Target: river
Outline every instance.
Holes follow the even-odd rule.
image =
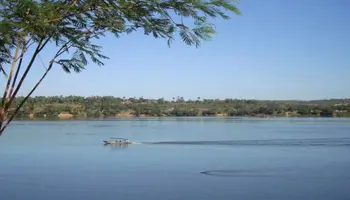
[[[157,199],[168,200],[182,199],[197,200],[267,199],[271,200],[314,199],[321,200],[350,199],[350,119],[338,118],[272,118],[268,119],[246,118],[187,118],[149,118],[73,121],[15,121],[0,139],[0,199],[13,200],[31,199],[36,200],[97,200],[134,199],[153,200]],[[111,137],[121,137],[130,139],[141,144],[131,144],[127,146],[104,146],[102,141]]]

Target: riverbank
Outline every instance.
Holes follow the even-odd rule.
[[[92,117],[79,117],[75,116],[67,118],[68,117],[59,118],[61,117],[41,117],[29,118],[31,117],[23,118],[15,118],[14,121],[55,121],[74,120],[78,121],[85,120],[105,120],[132,119],[156,119],[165,118],[163,119],[170,118],[232,118],[236,117],[249,118],[267,118],[265,119],[274,118],[350,118],[350,116],[284,116],[280,115],[276,116],[229,116],[225,115],[205,116],[139,116],[131,115],[133,116],[129,116],[107,117],[100,117],[96,118]]]
[[[237,116],[260,117],[350,117],[350,99],[339,99],[306,101],[275,101],[227,99],[223,100],[215,99],[209,99],[185,100],[180,97],[171,101],[167,101],[163,99],[153,100],[155,99],[133,98],[103,97],[89,97],[70,96],[66,97],[39,97],[29,98],[17,114],[17,118],[56,118],[61,119],[84,118],[119,118],[142,117],[182,117],[189,116],[193,117],[197,116],[201,117],[206,116],[214,117]],[[16,105],[10,109],[10,113],[15,110]],[[21,98],[16,98],[16,103],[20,102]]]

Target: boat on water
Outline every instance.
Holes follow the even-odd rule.
[[[103,141],[105,145],[123,145],[132,144],[133,142],[128,139],[124,138],[113,138],[113,139],[106,141],[108,140],[105,140]]]

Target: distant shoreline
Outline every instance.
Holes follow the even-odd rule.
[[[40,97],[30,97],[16,115],[16,119],[42,120],[43,119],[64,120],[68,119],[72,120],[98,118],[133,118],[138,117],[142,118],[157,117],[184,117],[188,116],[195,117],[223,117],[227,116],[238,117],[253,117],[264,118],[287,117],[350,117],[350,99],[336,99],[308,101],[272,101],[227,99],[223,100],[217,99],[203,99],[199,97],[195,100],[186,100],[182,97],[173,98],[173,100],[168,101],[163,98],[158,99],[132,98],[104,96],[85,97],[79,96],[69,96],[65,97],[59,96]],[[16,109],[17,103],[21,102],[21,97],[17,97],[14,105],[9,110],[9,115]]]

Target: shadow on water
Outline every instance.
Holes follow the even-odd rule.
[[[237,146],[329,146],[350,146],[350,138],[311,138],[309,139],[279,139],[257,140],[235,140],[213,141],[171,141],[149,142],[141,142],[140,144],[164,145],[214,145]]]

